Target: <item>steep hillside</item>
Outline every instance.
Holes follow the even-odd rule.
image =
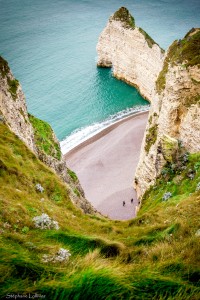
[[[135,186],[139,196],[142,196],[147,189],[155,182],[156,178],[160,173],[164,165],[168,164],[172,165],[176,163],[178,157],[182,156],[182,160],[185,152],[194,153],[200,151],[200,59],[200,29],[192,29],[182,40],[176,41],[169,47],[164,63],[163,68],[158,77],[156,83],[155,95],[152,100],[148,123],[145,136],[143,142],[142,149],[138,166],[135,176]]]
[[[134,19],[126,8],[122,7],[111,16],[107,25],[101,34],[97,46],[98,60],[97,65],[100,67],[112,67],[113,75],[117,78],[123,80],[132,85],[138,88],[143,97],[151,101],[154,91],[155,81],[162,67],[164,58],[164,51],[159,46],[143,29],[136,27]]]
[[[38,158],[58,174],[61,179],[69,185],[72,201],[86,213],[95,213],[96,211],[92,206],[85,198],[83,190],[79,182],[78,178],[74,175],[72,171],[67,168],[66,163],[61,152],[59,142],[49,124],[29,114],[28,114],[24,95],[19,81],[15,79],[6,60],[0,57],[0,120],[8,126],[35,154]]]
[[[1,281],[0,295],[2,299],[19,294],[34,297],[39,294],[47,299],[138,299],[180,299],[199,299],[200,293],[199,281],[200,271],[199,241],[200,237],[199,217],[200,191],[200,155],[190,155],[185,163],[185,167],[178,177],[170,169],[166,169],[162,176],[157,181],[156,186],[145,195],[145,199],[136,219],[124,222],[114,221],[101,217],[84,214],[72,204],[68,188],[52,170],[46,167],[5,124],[0,124],[0,198],[1,202],[0,219],[0,248],[1,254],[0,265]],[[171,197],[165,197],[166,193],[171,193]],[[193,179],[187,176],[193,173]],[[182,184],[177,183],[181,177]]]

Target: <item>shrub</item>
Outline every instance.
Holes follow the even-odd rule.
[[[44,190],[45,189],[41,186],[42,185],[38,183],[38,184],[35,185],[35,189],[40,192],[42,193]]]
[[[33,218],[34,224],[35,222],[35,227],[38,228],[43,229],[41,230],[46,229],[54,229],[58,230],[59,228],[58,222],[53,220],[53,219],[50,218],[47,214],[43,213],[41,216],[37,216]]]

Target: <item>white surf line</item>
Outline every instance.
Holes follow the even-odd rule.
[[[101,132],[105,129],[109,128],[109,127],[121,122],[133,116],[135,116],[145,112],[149,111],[149,106],[144,106],[144,109],[142,106],[142,109],[138,110],[131,111],[126,114],[122,115],[119,113],[115,115],[109,117],[109,119],[103,121],[98,123],[94,123],[88,126],[78,129],[73,132],[62,141],[60,142],[61,148],[61,150],[63,154],[64,155],[78,146]]]

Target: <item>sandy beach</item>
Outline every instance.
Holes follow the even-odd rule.
[[[105,129],[101,132],[76,147],[65,155],[68,167],[76,173],[85,192],[86,197],[98,211],[112,219],[121,220],[125,220],[133,218],[135,215],[135,208],[138,203],[135,192],[132,186],[135,170],[138,162],[142,140],[143,138],[148,116],[148,112],[144,112],[129,117],[118,122]],[[123,206],[123,201],[125,201],[125,206]],[[131,199],[133,199],[133,203],[131,203]]]

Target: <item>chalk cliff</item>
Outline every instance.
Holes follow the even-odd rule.
[[[177,158],[178,153],[182,148],[186,152],[194,153],[200,151],[200,29],[192,29],[182,40],[176,41],[169,47],[165,59],[163,68],[158,77],[156,83],[155,95],[153,96],[147,127],[142,146],[140,158],[135,176],[134,185],[137,191],[140,198],[148,188],[155,183],[156,178],[160,173],[163,167],[166,163],[173,165]]]
[[[27,113],[26,101],[19,81],[15,79],[6,60],[0,57],[0,122],[4,123],[26,144],[28,148],[32,150],[38,158],[55,172],[62,180],[68,184],[71,200],[86,213],[94,213],[95,211],[89,202],[84,197],[84,192],[77,177],[67,167],[61,152],[59,143],[52,129],[49,124]]]
[[[166,53],[140,28],[136,27],[134,19],[126,8],[122,7],[110,17],[107,25],[101,34],[97,46],[98,60],[97,65],[100,67],[112,67],[114,76],[125,81],[138,88],[141,94],[151,102],[151,106],[146,130],[142,145],[140,157],[134,180],[134,186],[140,199],[150,186],[154,184],[164,165],[173,163],[177,158],[180,148],[191,153],[200,151],[200,39],[200,33],[199,29],[192,29],[182,40],[176,41],[171,45]]]
[[[164,52],[146,32],[140,28],[135,26],[135,22],[134,19],[126,8],[122,7],[110,17],[107,25],[101,34],[97,46],[98,60],[97,65],[100,67],[112,67],[113,75],[117,78],[123,80],[132,85],[138,88],[143,97],[151,101],[154,91],[155,82],[159,73],[162,68],[164,57]]]

